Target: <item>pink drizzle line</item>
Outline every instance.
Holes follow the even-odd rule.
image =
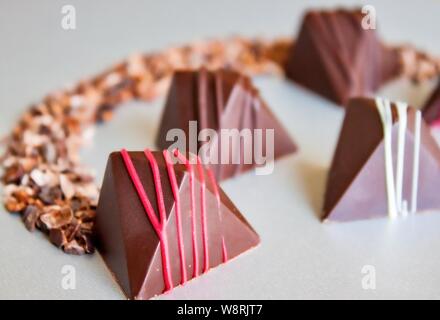
[[[201,208],[202,230],[203,247],[204,253],[204,261],[203,272],[207,272],[209,269],[209,251],[208,246],[207,223],[206,213],[205,192],[205,186],[204,171],[203,167],[201,163],[200,157],[197,156],[197,167],[199,175],[200,182],[201,202]]]
[[[160,213],[160,222],[158,221],[147,195],[144,189],[134,166],[128,153],[124,148],[121,152],[126,168],[134,185],[146,213],[154,229],[160,240],[161,253],[163,269],[163,275],[165,287],[165,292],[173,288],[170,270],[168,247],[166,233],[164,228],[166,220],[165,207],[164,209],[162,190],[156,161],[149,150],[145,150],[145,154],[150,162],[153,173],[154,182],[157,195],[157,200]]]
[[[165,160],[169,178],[171,186],[175,201],[176,224],[177,232],[178,243],[178,247],[180,258],[181,280],[181,284],[185,283],[187,280],[186,264],[183,237],[182,231],[180,203],[179,188],[176,178],[175,174],[174,165],[167,150],[163,150],[163,155]]]
[[[163,255],[162,256],[163,263],[168,271],[170,271],[168,247],[168,241],[165,230],[166,216],[166,212],[164,203],[162,187],[160,178],[160,174],[157,163],[153,155],[149,149],[145,149],[144,153],[149,161],[152,170],[156,193],[157,203],[161,224],[161,246]],[[166,287],[165,291],[170,290],[173,286],[170,272],[167,272],[169,279],[165,280],[168,282],[168,288]]]
[[[211,183],[213,189],[217,204],[217,208],[220,222],[221,224],[222,220],[221,205],[220,196],[216,180],[214,175],[211,169],[209,167],[207,170]],[[223,262],[227,262],[228,261],[228,257],[227,250],[225,242],[224,236],[222,233],[222,252]]]
[[[227,262],[228,260],[228,255],[226,246],[224,237],[222,234],[222,248],[223,262]]]
[[[158,165],[156,159],[149,149],[143,151],[148,160],[152,171],[155,188],[160,220],[159,222],[130,157],[126,150],[122,148],[121,153],[124,163],[140,199],[146,213],[154,229],[160,240],[162,262],[165,287],[164,291],[168,291],[173,288],[168,247],[168,239],[165,231],[166,217],[166,212],[164,202],[164,198]],[[180,197],[173,163],[167,150],[164,150],[163,153],[171,186],[175,201],[176,223],[178,242],[178,247],[180,258],[181,280],[181,285],[187,281],[187,276],[181,217]],[[173,154],[181,161],[185,163],[190,178],[191,216],[192,238],[193,260],[193,277],[197,277],[199,274],[196,225],[195,203],[194,180],[194,171],[189,159],[188,159],[176,149]],[[199,157],[196,157],[196,163],[200,181],[202,234],[204,257],[203,273],[209,271],[209,255],[207,225],[206,208],[206,187],[204,175],[204,170]],[[216,199],[220,222],[222,218],[220,196],[216,181],[212,170],[208,169],[208,175],[212,184]],[[222,253],[224,262],[228,261],[228,256],[224,236],[222,234]]]
[[[180,153],[178,149],[174,149],[174,154],[180,161],[184,163],[186,167],[189,174],[190,192],[190,211],[191,217],[192,239],[193,261],[193,277],[197,277],[199,274],[198,252],[196,226],[195,202],[194,181],[194,173],[193,168],[189,160],[184,155]]]

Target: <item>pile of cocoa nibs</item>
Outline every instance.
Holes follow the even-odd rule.
[[[27,229],[31,231],[37,229],[47,234],[51,242],[65,252],[71,254],[88,254],[94,252],[93,237],[93,225],[99,194],[99,190],[94,180],[94,173],[80,164],[79,153],[80,148],[92,140],[95,125],[111,119],[116,108],[123,103],[134,99],[149,101],[165,93],[175,69],[197,68],[203,66],[212,69],[221,67],[234,69],[249,75],[264,74],[282,75],[284,63],[293,43],[290,39],[256,40],[235,37],[224,40],[214,40],[201,42],[144,55],[136,54],[105,72],[91,79],[82,81],[75,87],[52,93],[41,102],[33,105],[23,115],[10,134],[3,142],[5,150],[0,159],[1,180],[4,185],[4,204],[7,211],[20,214]],[[399,48],[402,65],[401,75],[418,81],[438,75],[440,63],[409,47]]]

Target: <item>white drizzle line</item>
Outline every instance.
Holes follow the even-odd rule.
[[[421,124],[421,112],[417,110],[415,115],[414,136],[414,147],[413,170],[412,183],[411,206],[411,213],[415,213],[417,209],[417,197],[418,187],[419,165],[420,150]]]
[[[394,177],[392,155],[392,121],[391,106],[389,101],[380,98],[376,98],[376,105],[380,114],[383,126],[384,136],[385,169],[386,184],[388,204],[388,213],[390,218],[393,219],[397,216],[396,199],[396,195],[394,183]]]
[[[397,158],[396,181],[396,201],[397,211],[401,213],[403,216],[407,216],[407,205],[406,201],[402,202],[403,184],[404,167],[405,151],[405,140],[407,124],[407,112],[408,104],[401,102],[397,102],[396,104],[398,115],[399,122]]]
[[[394,181],[394,172],[392,156],[392,129],[393,125],[391,103],[387,100],[380,98],[376,98],[376,105],[382,121],[384,133],[385,172],[388,203],[388,213],[390,218],[393,219],[400,215],[407,216],[408,210],[408,202],[403,197],[403,183],[405,152],[405,142],[407,123],[407,114],[408,104],[400,102],[396,103],[399,122],[397,153],[397,160],[396,181]],[[418,182],[419,166],[420,144],[421,114],[419,110],[415,113],[414,136],[413,163],[411,194],[411,213],[415,213],[417,209],[417,198]]]

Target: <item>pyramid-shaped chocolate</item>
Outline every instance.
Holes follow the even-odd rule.
[[[274,137],[273,155],[275,159],[295,151],[296,147],[286,131],[278,120],[274,116],[253,86],[249,78],[233,71],[225,70],[208,71],[203,68],[197,71],[177,71],[174,75],[168,96],[158,136],[156,141],[159,148],[165,149],[172,145],[173,141],[166,141],[167,134],[170,130],[178,128],[184,130],[186,137],[186,149],[193,153],[199,152],[200,148],[207,142],[200,141],[197,136],[203,129],[213,129],[218,135],[218,140],[210,142],[209,151],[204,153],[204,162],[210,162],[215,175],[218,180],[226,179],[248,170],[256,165],[255,156],[257,151],[253,147],[259,139],[251,138],[246,143],[243,138],[240,142],[234,145],[231,139],[227,145],[220,133],[228,129],[239,130],[250,130],[251,134],[256,134],[259,130],[263,138],[260,145],[262,151],[262,155],[266,155],[266,130],[273,129]],[[190,123],[196,121],[197,127],[195,134],[191,134]],[[227,153],[223,150],[229,150],[230,161],[221,161],[222,157]],[[233,163],[232,158],[235,151],[239,158]],[[216,159],[215,164],[205,158]],[[251,150],[250,153],[245,154],[244,150]]]
[[[306,14],[302,24],[298,38],[287,57],[286,72],[287,77],[299,84],[333,101],[338,104],[345,105],[350,97],[363,96],[375,92],[384,81],[388,80],[396,75],[399,67],[396,51],[385,48],[380,42],[374,29],[363,29],[362,24],[363,15],[361,10],[339,10],[311,11]]]
[[[440,209],[440,198],[437,193],[440,188],[440,149],[431,135],[428,127],[421,118],[420,112],[402,103],[394,103],[381,99],[356,98],[351,100],[348,106],[328,178],[324,206],[324,219],[334,221],[345,221],[387,216],[393,218],[427,210]]]
[[[430,125],[433,126],[439,126],[440,124],[440,83],[439,83],[425,104],[423,108],[423,117],[426,122]]]
[[[165,152],[128,152],[124,150],[110,154],[107,166],[97,211],[96,227],[97,231],[97,247],[105,262],[127,296],[132,299],[147,299],[167,291],[192,279],[257,245],[259,241],[259,237],[231,201],[218,186],[212,173],[204,169],[199,160],[193,164],[181,154]],[[180,159],[181,163],[173,164],[173,159]]]

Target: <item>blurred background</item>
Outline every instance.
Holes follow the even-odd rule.
[[[378,30],[385,40],[394,43],[409,42],[422,48],[440,54],[440,30],[438,20],[440,1],[434,0],[415,1],[409,0],[400,1],[386,0],[377,1],[329,0],[276,0],[272,1],[238,0],[209,1],[201,0],[178,1],[164,0],[159,1],[139,0],[114,1],[96,0],[91,1],[85,0],[56,1],[50,0],[31,1],[21,0],[0,0],[0,112],[3,121],[8,122],[29,103],[37,100],[50,91],[102,70],[133,52],[160,49],[168,46],[211,37],[224,37],[233,34],[268,37],[282,35],[295,35],[305,9],[316,7],[352,6],[371,4],[376,7],[378,18]],[[64,4],[75,5],[77,18],[77,29],[68,31],[62,29],[60,23],[62,17],[61,9]],[[9,127],[2,122],[0,134],[6,133]]]

